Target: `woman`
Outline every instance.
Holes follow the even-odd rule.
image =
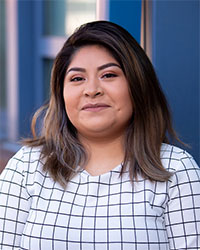
[[[9,162],[1,177],[0,188],[0,249],[88,249],[107,249],[111,250],[124,249],[151,250],[164,249],[200,249],[200,171],[194,160],[187,152],[168,144],[167,133],[173,140],[178,140],[172,127],[166,100],[162,92],[151,63],[140,46],[128,32],[116,24],[105,21],[98,21],[83,25],[68,38],[55,60],[52,73],[50,102],[37,112],[32,122],[33,139],[25,140],[25,145]],[[38,136],[35,131],[35,126],[38,115],[45,112],[43,130]]]

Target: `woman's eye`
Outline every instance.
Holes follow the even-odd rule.
[[[110,78],[117,77],[117,75],[113,73],[107,73],[105,74],[104,74],[102,78]]]
[[[70,81],[72,82],[76,82],[83,81],[85,79],[82,77],[74,77],[73,79],[72,77]]]

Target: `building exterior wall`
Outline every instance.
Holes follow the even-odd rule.
[[[191,146],[191,148],[186,148],[195,158],[200,164],[200,79],[200,54],[199,37],[200,39],[199,1],[153,1],[152,44],[152,60],[164,91],[170,104],[174,122],[174,126],[178,134],[183,141]]]

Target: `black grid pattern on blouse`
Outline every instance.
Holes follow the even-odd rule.
[[[98,176],[91,176],[84,170],[77,174],[70,182],[66,190],[52,180],[49,175],[42,170],[42,163],[39,159],[40,152],[38,148],[32,149],[24,147],[10,160],[0,179],[0,249],[35,249],[40,249],[99,250],[116,250],[120,249],[127,250],[131,249],[140,250],[191,249],[195,250],[200,249],[200,169],[189,154],[178,148],[164,144],[161,151],[161,158],[164,166],[175,173],[168,182],[151,182],[140,177],[138,183],[130,184],[128,170],[119,178],[121,166],[117,167],[108,173]]]

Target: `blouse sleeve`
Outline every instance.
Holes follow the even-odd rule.
[[[170,246],[170,250],[179,250],[177,249],[186,250],[192,249],[195,250],[200,249],[200,169],[197,165],[193,158],[188,154],[184,153],[180,160],[171,159],[172,163],[171,164],[175,166],[176,170],[169,183],[169,199],[166,207],[165,214],[165,218],[166,228],[168,236]]]
[[[21,149],[8,163],[6,167],[2,173],[0,177],[0,249],[19,249],[21,237],[27,219],[28,213],[30,206],[30,198],[27,192],[24,184],[23,157],[23,149]]]

